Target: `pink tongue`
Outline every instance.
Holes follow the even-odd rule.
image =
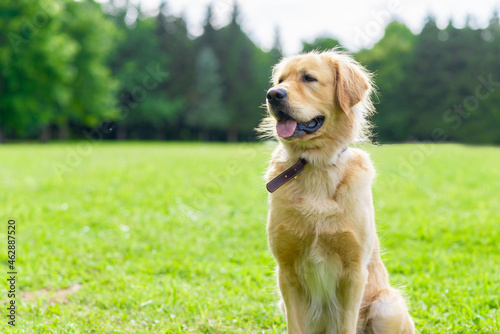
[[[278,121],[276,127],[278,135],[283,138],[287,138],[292,136],[294,134],[297,123],[294,119],[289,119],[285,121]]]

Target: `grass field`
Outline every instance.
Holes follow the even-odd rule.
[[[268,250],[265,230],[267,206],[267,195],[262,177],[272,145],[260,144],[126,143],[98,143],[92,144],[0,145],[0,269],[2,311],[0,332],[50,333],[282,333],[285,329],[284,320],[276,307],[277,297],[273,270],[275,263]],[[402,288],[409,301],[410,310],[420,333],[500,333],[500,148],[455,145],[408,145],[367,146],[378,170],[374,193],[378,229],[384,251],[383,257],[394,285]],[[18,308],[15,329],[7,327],[7,222],[10,217],[16,220],[17,273],[16,298]]]

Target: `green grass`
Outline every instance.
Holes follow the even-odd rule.
[[[79,284],[83,288],[67,297],[67,302],[53,302],[51,294],[36,299],[16,298],[19,304],[16,331],[31,333],[282,333],[285,329],[284,320],[276,307],[277,297],[273,270],[275,263],[268,250],[265,230],[267,207],[267,196],[262,177],[272,146],[263,144],[230,144],[137,143],[111,144],[99,142],[91,146],[76,143],[68,144],[33,145],[25,144],[0,146],[0,260],[1,300],[7,301],[7,279],[6,235],[8,218],[15,218],[17,225],[17,289],[24,293],[48,289],[52,292]],[[374,192],[378,229],[384,251],[383,257],[394,285],[401,287],[407,297],[417,328],[423,333],[500,333],[500,194],[500,148],[455,145],[389,145],[380,147],[368,147],[378,171]],[[4,303],[0,331],[8,330]]]

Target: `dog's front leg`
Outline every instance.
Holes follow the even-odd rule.
[[[306,324],[307,302],[305,292],[296,273],[294,268],[286,266],[278,266],[278,281],[279,287],[285,306],[285,313],[287,325],[288,334],[306,334]]]
[[[342,275],[339,282],[339,301],[344,312],[341,323],[339,327],[339,333],[346,334],[355,334],[358,321],[358,317],[361,304],[368,275],[367,270],[362,268],[347,268]]]

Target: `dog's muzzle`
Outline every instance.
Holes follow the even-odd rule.
[[[289,107],[287,103],[287,93],[285,89],[281,88],[271,88],[267,93],[266,97],[269,104],[270,113],[275,117],[277,121],[276,128],[278,135],[283,138],[290,139],[302,136],[306,134],[311,134],[319,130],[323,125],[325,118],[324,116],[317,116],[306,122],[299,122],[290,115]]]
[[[280,105],[285,101],[287,97],[287,93],[285,89],[281,88],[272,88],[268,90],[267,95],[267,100],[271,105],[276,106]]]

